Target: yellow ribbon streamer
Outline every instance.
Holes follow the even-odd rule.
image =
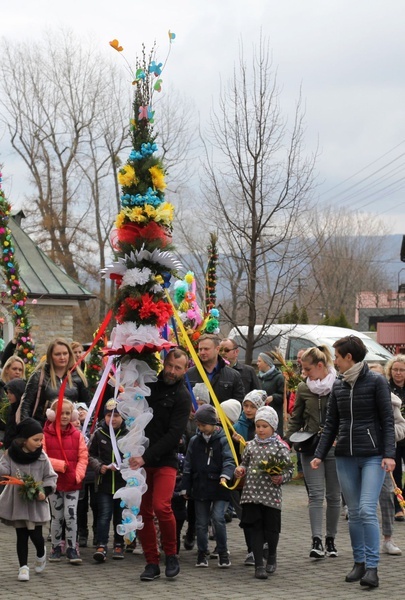
[[[165,290],[166,297],[173,310],[173,314],[176,320],[177,325],[182,334],[184,340],[194,363],[197,368],[200,375],[209,392],[228,441],[235,463],[238,467],[238,460],[237,456],[231,435],[230,430],[236,433],[231,422],[225,413],[220,404],[213,389],[205,371],[186,331],[178,313],[166,288]],[[238,486],[240,479],[239,479],[230,487],[225,481],[220,484],[230,490],[234,489]],[[241,435],[240,443],[243,447],[247,444]]]

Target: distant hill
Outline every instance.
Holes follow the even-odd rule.
[[[400,258],[400,254],[403,236],[399,234],[394,235],[390,235],[385,238],[383,246],[383,251],[379,260],[385,263],[387,272],[392,289],[396,290],[398,285],[398,275],[400,278],[400,282],[404,283],[405,281],[405,262],[401,262]],[[404,269],[401,274],[401,269]],[[405,223],[404,228],[405,230]]]

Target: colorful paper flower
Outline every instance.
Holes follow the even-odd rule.
[[[166,184],[164,180],[164,173],[162,169],[158,166],[156,165],[149,169],[150,174],[151,174],[153,186],[160,191],[162,191],[166,188]]]
[[[125,187],[129,187],[133,185],[136,185],[139,181],[136,176],[134,168],[131,165],[127,164],[119,171],[118,176],[118,180],[119,184]]]

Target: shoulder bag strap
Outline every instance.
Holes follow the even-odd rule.
[[[44,379],[44,367],[41,371],[40,376],[38,387],[34,409],[32,413],[33,419],[38,407]]]

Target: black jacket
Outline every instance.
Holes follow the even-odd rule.
[[[254,390],[262,388],[255,370],[252,366],[248,365],[239,362],[235,362],[237,363],[231,367],[240,374],[243,383],[245,395]]]
[[[113,494],[120,488],[125,487],[126,483],[119,471],[115,471],[108,469],[104,475],[100,474],[100,469],[102,465],[109,465],[116,462],[116,458],[114,454],[109,428],[103,419],[100,427],[94,433],[91,439],[89,450],[89,464],[96,474],[96,486],[97,490],[108,494]],[[114,431],[117,441],[127,434],[128,430],[123,423],[119,429]],[[122,460],[122,454],[120,451],[120,456]]]
[[[183,474],[183,489],[196,500],[224,500],[226,501],[230,499],[229,491],[220,484],[220,477],[225,475],[228,480],[233,479],[233,474],[236,467],[230,447],[225,434],[222,428],[218,427],[207,442],[200,431],[191,439],[187,451]]]
[[[277,413],[279,422],[278,424],[277,433],[281,436],[283,436],[283,426],[284,416],[283,412],[285,379],[279,368],[274,368],[270,373],[268,372],[258,379],[261,381],[261,388],[266,391],[268,397],[272,395],[273,399],[270,405]]]
[[[210,382],[218,400],[221,403],[226,400],[231,399],[236,399],[242,402],[245,395],[244,386],[240,375],[237,371],[230,367],[228,367],[222,357],[218,356],[218,360],[219,370],[213,377]],[[201,383],[203,381],[198,371],[197,367],[192,367],[186,372],[192,387],[197,383]]]
[[[46,419],[46,410],[54,400],[58,398],[60,387],[62,383],[62,379],[57,379],[57,388],[52,388],[50,378],[49,366],[45,363],[44,370],[44,376],[41,389],[38,406],[35,414],[32,414],[35,406],[39,384],[41,373],[41,369],[34,371],[28,381],[22,401],[21,406],[21,420],[31,416],[43,424]],[[77,373],[71,373],[72,385],[70,388],[67,384],[64,396],[69,400],[73,402],[84,402],[89,405],[89,391]]]
[[[341,379],[337,379],[333,386],[328,404],[325,426],[314,456],[323,460],[337,437],[335,452],[335,456],[359,456],[363,457],[380,456],[387,458],[395,458],[395,447],[394,420],[389,387],[385,378],[369,369],[365,363],[352,389],[348,383]]]
[[[158,375],[158,381],[150,384],[151,394],[147,399],[149,405],[153,410],[153,418],[145,428],[145,434],[149,441],[149,445],[143,456],[145,467],[156,467],[169,466],[178,469],[177,450],[180,440],[185,431],[191,409],[191,397],[182,379],[173,385],[164,384],[162,373]]]

